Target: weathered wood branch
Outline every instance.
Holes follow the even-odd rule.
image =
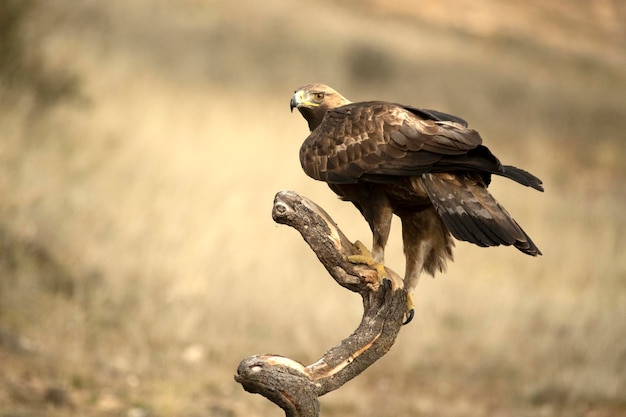
[[[319,406],[318,397],[336,389],[358,375],[389,351],[402,325],[406,306],[406,293],[403,288],[402,279],[390,269],[386,270],[389,279],[381,285],[376,270],[370,266],[348,262],[348,256],[358,254],[358,248],[345,236],[326,212],[311,200],[289,191],[281,191],[275,197],[272,216],[277,223],[286,224],[298,230],[330,274],[338,284],[362,296],[364,310],[361,323],[353,333],[337,345],[331,348],[316,362],[308,366],[287,358],[275,355],[257,355],[243,360],[238,367],[235,379],[248,392],[261,394],[282,408],[288,417],[308,417],[319,416]]]

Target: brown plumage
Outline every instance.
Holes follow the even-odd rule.
[[[453,240],[450,236],[482,246],[512,245],[527,254],[535,256],[541,253],[531,239],[487,190],[492,174],[506,177],[543,192],[542,182],[530,173],[512,166],[504,166],[482,143],[482,137],[461,118],[440,112],[380,101],[352,103],[330,87],[323,84],[310,84],[296,90],[290,104],[292,109],[297,108],[308,122],[311,133],[300,148],[300,161],[306,174],[317,180],[325,181],[336,194],[355,205],[366,219],[373,233],[372,256],[376,262],[384,263],[384,249],[388,239],[393,214],[400,216],[406,263],[405,287],[412,292],[423,270],[432,275],[445,269],[446,261],[452,258]]]

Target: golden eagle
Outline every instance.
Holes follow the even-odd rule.
[[[506,177],[543,192],[542,181],[528,172],[513,166],[504,165],[484,146],[478,132],[469,128],[465,120],[449,114],[381,101],[373,101],[352,103],[330,87],[317,83],[298,88],[291,99],[290,110],[297,108],[306,120],[311,132],[300,148],[300,161],[305,173],[316,180],[325,181],[341,199],[352,202],[366,219],[373,233],[371,257],[380,268],[384,262],[384,249],[388,239],[393,213],[400,217],[406,262],[405,287],[410,295],[414,290],[422,270],[432,275],[445,269],[447,260],[452,258],[453,240],[450,236],[484,247],[511,244],[524,253],[534,256],[542,254],[531,239],[487,190],[492,174]]]

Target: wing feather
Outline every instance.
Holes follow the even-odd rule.
[[[308,175],[318,180],[341,183],[356,183],[365,179],[376,181],[375,176],[418,176],[428,172],[479,172],[485,184],[489,184],[491,174],[504,176],[543,192],[541,180],[526,171],[510,166],[505,166],[484,146],[478,132],[467,127],[467,122],[454,116],[431,110],[422,110],[385,102],[374,101],[349,104],[328,110],[319,126],[306,139],[300,150],[301,165]]]
[[[412,106],[401,106],[409,111],[423,118],[432,120],[443,121],[452,121],[457,123],[466,127],[468,126],[468,122],[465,120],[457,116],[431,109],[422,109],[416,108]]]
[[[331,178],[339,178],[341,182],[357,182],[362,174],[375,175],[416,175],[430,170],[433,164],[445,156],[461,155],[478,146],[482,141],[478,133],[455,120],[431,120],[435,116],[428,113],[420,113],[392,103],[380,102],[354,103],[328,110],[322,122],[303,143],[300,152],[301,163],[306,173],[314,178],[327,181]],[[346,152],[349,146],[355,146],[354,151]]]
[[[533,256],[542,254],[529,237],[502,206],[493,198],[479,177],[445,174],[425,174],[421,180],[428,195],[440,216],[453,235],[458,239],[471,242],[481,246],[513,245],[521,251]]]

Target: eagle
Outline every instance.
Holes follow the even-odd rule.
[[[359,244],[363,255],[359,259],[377,267],[380,279],[384,278],[384,254],[394,213],[401,219],[403,248],[406,259],[404,285],[409,295],[407,310],[409,321],[413,314],[412,296],[421,275],[445,271],[447,261],[453,259],[454,238],[484,247],[511,245],[527,255],[536,256],[542,253],[528,235],[487,190],[493,174],[502,176],[543,192],[542,181],[525,170],[501,163],[482,142],[481,136],[462,118],[441,112],[383,101],[352,102],[327,85],[315,82],[296,89],[290,101],[291,112],[296,107],[307,122],[310,132],[300,148],[300,161],[304,172],[315,180],[324,181],[343,200],[353,203],[368,223],[373,235],[372,251]]]

